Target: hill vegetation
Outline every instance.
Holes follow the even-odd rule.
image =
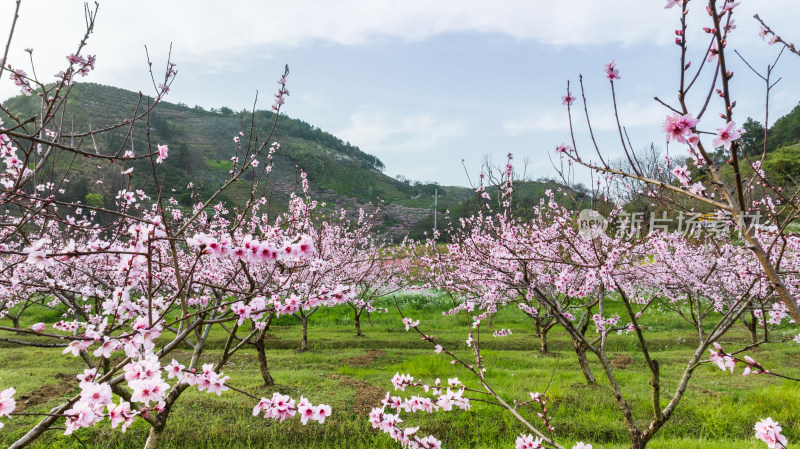
[[[764,161],[763,168],[771,175],[773,180],[782,185],[800,185],[800,104],[788,114],[780,118],[770,127],[766,147],[767,154]],[[744,150],[751,155],[761,155],[764,149],[764,125],[750,118],[743,125],[744,132],[742,138]]]
[[[470,188],[417,182],[400,176],[396,179],[383,173],[385,166],[381,160],[356,146],[301,120],[280,115],[272,139],[281,144],[274,158],[275,167],[267,194],[276,212],[284,209],[290,193],[298,190],[300,169],[307,172],[312,195],[332,208],[345,207],[350,210],[379,203],[383,212],[380,230],[392,238],[399,239],[411,232],[417,238],[434,227],[434,195],[441,218],[447,210],[456,217],[473,207],[469,200],[475,196]],[[128,127],[122,127],[76,143],[105,155],[121,149],[139,154],[148,152],[148,133],[152,144],[169,144],[169,157],[158,167],[165,191],[187,208],[198,199],[207,199],[228,176],[238,146],[234,139],[242,131],[242,146],[249,139],[258,143],[267,138],[275,118],[272,111],[235,111],[226,107],[208,110],[201,107],[163,102],[157,106],[147,122],[140,122],[132,128],[131,139],[127,137]],[[58,112],[68,132],[79,133],[98,129],[132,116],[152,99],[127,90],[91,83],[76,83],[73,87],[65,110]],[[109,166],[101,162],[79,161],[73,164],[54,167],[57,171],[69,170],[69,183],[63,187],[63,199],[108,206],[120,189],[141,189],[152,196],[156,192],[153,184],[135,185],[136,176],[122,175],[123,168]],[[537,203],[547,189],[559,189],[558,183],[529,181],[520,185],[518,206],[527,207]],[[36,97],[17,96],[3,102],[3,106],[21,119],[38,115],[39,103]],[[250,179],[246,178],[222,194],[219,200],[233,206],[247,196]],[[149,170],[150,162],[145,160],[131,163],[134,170]]]

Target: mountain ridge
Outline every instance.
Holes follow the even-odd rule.
[[[395,179],[383,173],[384,165],[380,159],[304,121],[280,114],[272,139],[281,145],[274,158],[275,167],[270,176],[270,198],[278,208],[287,204],[289,194],[297,190],[300,169],[308,175],[311,196],[333,208],[355,208],[378,204],[382,211],[379,230],[396,240],[410,233],[417,236],[433,228],[434,200],[438,203],[438,212],[452,211],[457,217],[474,193],[471,188],[415,182],[402,177]],[[243,132],[242,140],[257,139],[259,143],[268,135],[275,117],[271,111],[236,112],[227,107],[212,110],[161,101],[146,120],[134,126],[131,138],[126,141],[127,127],[118,128],[83,141],[86,146],[94,145],[103,155],[115,152],[123,145],[140,155],[150,143],[169,144],[170,155],[158,168],[162,173],[165,191],[187,206],[194,201],[186,186],[191,183],[201,199],[205,199],[227,179],[237,148],[234,138]],[[84,132],[124,120],[135,113],[141,94],[116,87],[90,83],[74,83],[64,113],[72,132]],[[96,201],[109,201],[124,184],[125,180],[120,171],[107,169],[83,161],[71,167],[70,182],[63,194],[66,199],[84,201],[91,193]],[[39,99],[34,96],[16,96],[1,104],[17,116],[28,117],[37,115]],[[219,200],[233,204],[250,194],[246,182],[239,182],[224,193]],[[526,196],[533,202],[548,188],[555,189],[561,186],[556,182],[530,182]],[[132,162],[135,171],[149,169],[149,161]],[[135,186],[153,194],[153,185]],[[140,110],[153,98],[142,96]]]

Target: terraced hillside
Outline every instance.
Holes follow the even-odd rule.
[[[334,208],[370,207],[374,204],[382,204],[382,222],[379,228],[394,240],[410,233],[419,237],[433,226],[434,193],[438,193],[438,210],[442,213],[449,210],[456,215],[470,207],[466,201],[474,197],[470,188],[398,180],[383,173],[384,165],[378,158],[302,120],[280,116],[273,139],[282,145],[275,158],[275,165],[267,194],[276,210],[284,209],[289,193],[297,190],[300,169],[307,172],[312,196]],[[259,143],[267,138],[275,117],[271,111],[237,112],[225,107],[210,111],[162,101],[146,121],[137,122],[130,139],[125,139],[129,128],[123,127],[103,133],[95,139],[78,140],[73,143],[108,155],[123,146],[139,154],[148,151],[147,131],[149,127],[151,144],[169,144],[170,157],[157,168],[165,186],[165,192],[187,206],[193,202],[188,186],[202,198],[206,198],[227,178],[237,146],[233,138],[243,131],[242,143],[251,138]],[[153,100],[127,90],[90,83],[78,83],[73,86],[63,117],[63,133],[97,130],[132,116]],[[67,199],[84,201],[88,194],[100,195],[107,205],[129,178],[121,174],[122,168],[101,162],[79,161],[72,166],[58,165],[55,170],[70,170],[63,196]],[[37,115],[40,106],[38,97],[16,96],[1,104],[21,119]],[[246,177],[219,199],[234,206],[244,198],[250,186]],[[559,188],[556,183],[528,182],[525,205],[535,204],[547,188]],[[149,161],[133,162],[134,171],[149,170]],[[133,176],[133,186],[154,194],[154,185],[136,185],[137,177]],[[14,123],[6,115],[5,122]]]

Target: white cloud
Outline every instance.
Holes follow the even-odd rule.
[[[559,109],[549,109],[534,115],[528,115],[505,121],[502,126],[507,133],[513,136],[539,132],[558,132],[569,131],[569,122],[565,106]],[[661,105],[654,102],[650,102],[646,104],[628,103],[619,105],[618,109],[621,125],[629,128],[647,126],[656,126],[662,123],[669,111]],[[612,104],[599,104],[595,106],[590,105],[589,111],[592,127],[595,131],[606,131],[617,130],[617,124]],[[573,123],[576,129],[586,129],[586,120],[582,106],[578,108],[573,107]]]
[[[551,147],[568,138],[566,111],[558,106],[562,92],[549,92],[552,80],[588,70],[602,81],[596,52],[626,60],[622,67],[625,93],[621,102],[621,120],[632,128],[631,139],[645,141],[659,136],[666,109],[646,99],[658,94],[669,101],[675,85],[665,79],[675,66],[656,67],[653,60],[676,62],[677,48],[671,44],[678,21],[678,9],[663,10],[666,0],[337,0],[169,0],[102,0],[96,29],[85,52],[97,55],[97,70],[86,80],[132,89],[151,89],[142,45],[147,44],[156,69],[162,67],[171,41],[179,75],[170,100],[213,106],[249,106],[252,89],[259,89],[267,99],[284,61],[258,62],[277,54],[293,63],[324,61],[313,71],[306,71],[305,85],[293,77],[288,112],[304,111],[298,118],[320,125],[379,157],[392,169],[418,179],[473,152],[488,152],[474,142],[487,141],[507,152],[530,147]],[[24,0],[9,61],[30,73],[24,47],[34,47],[38,75],[47,82],[66,65],[65,56],[74,52],[83,33],[83,0]],[[759,69],[772,62],[776,50],[757,39],[758,26],[751,17],[756,11],[788,40],[800,40],[795,28],[797,0],[748,1],[737,8],[737,27],[730,46],[743,51]],[[487,88],[485,69],[473,71],[448,66],[448,46],[416,55],[416,46],[382,45],[388,43],[417,42],[448,33],[447,42],[463,38],[458,33],[469,34],[466,44],[482,33],[509,36],[525,44],[494,52],[482,48],[468,53],[476,64],[499,64]],[[412,77],[386,79],[371,68],[395,56],[409,65],[430,66],[429,70],[452,74],[454,87],[466,90],[464,104],[455,104],[456,91],[442,92],[441,85]],[[764,115],[748,97],[762,98],[746,68],[733,57],[730,65],[738,64],[735,84],[745,95],[739,96],[739,117]],[[615,143],[616,125],[608,105],[595,99],[591,112],[595,129]],[[705,20],[702,0],[692,0],[690,25],[692,57],[697,60],[703,52],[697,39]],[[792,108],[796,98],[789,79],[775,89],[771,105],[776,117]],[[0,2],[0,43],[6,36],[15,2]],[[800,60],[788,54],[779,68],[780,76],[795,72]],[[543,97],[552,108],[520,104],[531,91]],[[6,76],[0,82],[0,99],[19,93]],[[362,49],[377,60],[336,60],[333,55],[357,56]],[[579,141],[587,133],[580,109],[575,115]],[[336,77],[339,71],[358,74],[354,82]],[[526,73],[525,84],[513,86],[521,81],[508,72]],[[356,106],[368,98],[375,106]],[[592,52],[593,46],[615,46]],[[640,105],[625,99],[644,99]],[[455,111],[455,118],[442,111]],[[473,123],[462,117],[476,117]]]
[[[435,147],[446,139],[452,139],[465,135],[467,131],[466,123],[457,119],[445,119],[424,113],[404,116],[396,113],[391,113],[377,109],[371,106],[362,106],[349,117],[349,123],[347,127],[334,133],[344,140],[355,142],[362,149],[379,157],[422,152]]]
[[[267,57],[275,47],[307,46],[328,43],[343,45],[367,44],[386,39],[417,41],[445,33],[471,32],[503,34],[552,46],[563,46],[655,44],[662,46],[669,44],[672,31],[677,25],[677,9],[665,10],[660,0],[607,0],[602,2],[587,0],[510,0],[489,2],[484,0],[336,0],[234,0],[223,2],[216,0],[156,0],[120,1],[102,0],[96,30],[87,51],[98,55],[100,83],[131,71],[144,72],[144,44],[148,44],[155,61],[163,61],[171,41],[177,62],[199,64],[207,71],[234,70],[247,59]],[[83,0],[27,0],[23,2],[10,61],[23,68],[27,63],[23,48],[33,46],[38,62],[55,60],[62,64],[64,56],[72,52],[83,33]],[[772,0],[768,2],[744,2],[738,9],[740,31],[754,37],[757,27],[751,16],[757,10],[777,29],[787,33],[793,30],[794,15],[784,12],[796,8],[796,0]],[[6,0],[0,7],[0,37],[5,38],[15,4]],[[39,75],[46,77],[60,70],[60,66],[45,64]],[[697,0],[692,2],[692,8],[703,8]],[[10,95],[5,86],[0,95]]]
[[[662,1],[622,0],[608,0],[601,2],[586,0],[509,0],[489,2],[485,0],[406,0],[402,1],[378,0],[301,0],[285,1],[237,0],[226,2],[211,0],[171,1],[144,0],[136,2],[109,2],[102,7],[110,9],[109,15],[137,17],[142,21],[133,21],[125,28],[140,29],[143,21],[149,22],[154,34],[170,34],[181,39],[192,52],[214,51],[244,44],[302,44],[319,40],[343,44],[360,44],[384,37],[418,40],[449,32],[475,32],[500,33],[556,45],[625,44],[663,42],[664,34],[677,26],[678,8],[664,11]],[[795,0],[773,0],[758,4],[758,12],[788,24],[785,12],[797,4]],[[737,12],[741,20],[753,14],[754,6],[745,1]],[[692,8],[702,8],[701,2],[697,0]]]

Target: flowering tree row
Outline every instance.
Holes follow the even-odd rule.
[[[622,124],[618,131],[626,162],[613,164],[594,141],[596,162],[579,152],[572,130],[572,145],[562,144],[556,149],[562,160],[560,174],[568,182],[576,166],[585,166],[597,177],[594,193],[602,195],[609,217],[585,216],[558,205],[555,192],[533,208],[533,220],[518,218],[512,204],[514,171],[510,158],[505,172],[485,187],[482,182],[475,190],[482,206],[474,215],[455,224],[448,230],[452,243],[441,251],[434,240],[412,249],[428,270],[422,281],[452,294],[457,303],[449,313],[467,313],[471,318],[465,344],[473,349],[474,360],[463,360],[422,329],[424,325],[408,317],[403,321],[434,346],[435,352],[450,357],[470,374],[481,388],[460,390],[465,398],[488,401],[506,409],[531,432],[517,439],[517,448],[561,448],[540,394],[531,392],[531,400],[518,402],[500,396],[491,385],[491,368],[480,354],[481,327],[502,307],[516,307],[531,319],[545,351],[547,331],[557,325],[572,338],[578,363],[588,383],[596,381],[586,355],[595,357],[614,395],[634,449],[644,448],[675,413],[698,367],[707,362],[732,371],[737,364],[744,366],[743,375],[771,375],[790,380],[798,380],[772,371],[749,356],[738,355],[768,341],[775,327],[796,329],[799,317],[797,266],[800,238],[786,230],[799,211],[798,190],[773,184],[761,167],[766,155],[766,139],[763,153],[756,158],[741,151],[740,132],[734,120],[735,104],[726,61],[728,40],[736,28],[733,16],[740,2],[710,0],[697,11],[706,17],[709,42],[701,45],[701,63],[692,68],[688,50],[689,0],[669,0],[665,9],[681,9],[675,41],[680,50],[680,75],[677,107],[658,99],[668,110],[664,128],[667,144],[678,145],[687,151],[688,158],[644,159],[634,151]],[[608,222],[627,225],[622,207],[607,206],[623,190],[674,213],[709,212],[721,225],[720,232],[689,235],[666,228],[636,235],[606,231]],[[655,304],[672,311],[696,329],[698,343],[677,378],[666,379],[653,352],[644,322]],[[650,373],[650,420],[637,422],[625,385],[619,382],[606,350],[610,338],[634,338]],[[418,428],[400,430],[398,416],[385,413],[388,406],[398,411],[417,411],[388,397],[383,408],[374,410],[375,424],[404,444],[415,447],[436,447],[429,439],[415,437]],[[771,448],[784,448],[787,442],[778,423],[767,417],[754,426],[755,435]],[[741,322],[750,332],[750,340],[734,351],[726,352],[717,341]],[[714,98],[719,98],[721,124],[714,133],[701,127]],[[442,387],[415,382],[408,374],[394,378],[397,389],[416,385],[441,397]],[[618,65],[613,61],[604,67],[616,112],[615,82],[621,79]],[[710,71],[711,84],[699,94],[697,112],[690,111],[694,92],[703,70]],[[761,37],[797,51],[762,22]],[[521,415],[517,408],[539,403],[538,424]],[[571,128],[576,98],[569,88],[562,100],[568,110]],[[721,166],[712,156],[711,147],[725,151],[727,161]],[[626,312],[621,316],[607,312],[610,303],[621,304]],[[768,79],[774,63],[763,77],[768,93],[775,84]],[[676,388],[669,394],[661,386],[666,380]],[[497,338],[512,331],[504,329],[490,333]],[[709,145],[703,135],[713,135]],[[581,442],[576,447],[591,447]]]
[[[5,60],[0,67],[24,94],[39,97],[41,114],[28,120],[3,107],[8,123],[0,124],[0,153],[6,168],[0,175],[2,212],[0,233],[0,311],[13,325],[0,327],[5,342],[49,348],[81,359],[87,367],[75,376],[80,392],[52,409],[12,447],[24,447],[63,419],[67,433],[106,422],[124,431],[137,419],[151,426],[145,447],[156,448],[179,398],[190,387],[212,394],[245,394],[253,401],[253,414],[281,421],[295,417],[322,423],[332,413],[329,406],[276,393],[269,398],[254,396],[232,384],[223,371],[230,357],[244,347],[256,346],[265,383],[271,385],[264,341],[273,318],[295,314],[303,325],[303,347],[307,345],[307,320],[318,308],[350,304],[359,336],[361,315],[376,311],[373,300],[405,285],[401,275],[412,262],[421,276],[411,280],[448,292],[455,301],[450,313],[470,316],[465,341],[473,356],[466,358],[423,330],[425,324],[404,315],[403,324],[466,373],[471,379],[424,382],[399,372],[392,381],[396,390],[417,389],[422,393],[409,398],[390,395],[369,416],[373,426],[409,448],[439,448],[436,436],[418,436],[419,427],[403,427],[402,413],[468,410],[472,401],[488,402],[507,410],[526,430],[516,441],[517,448],[563,448],[563,438],[552,425],[545,392],[528,392],[516,400],[502,395],[492,385],[492,368],[481,354],[481,331],[501,307],[513,307],[530,319],[546,352],[548,330],[560,327],[570,338],[580,368],[588,384],[603,376],[611,388],[634,449],[644,448],[674,414],[699,367],[708,362],[732,371],[740,364],[743,374],[792,377],[775,372],[743,352],[769,341],[775,327],[796,326],[799,319],[800,238],[786,231],[800,208],[799,192],[773,185],[761,168],[767,148],[758,161],[741,152],[726,47],[734,26],[737,2],[709,0],[704,10],[709,43],[702,46],[701,63],[692,68],[687,43],[689,0],[669,0],[667,8],[681,8],[676,43],[680,50],[679,98],[665,118],[666,142],[686,149],[690,162],[669,157],[650,168],[638,159],[620,125],[620,140],[628,162],[624,170],[606,162],[598,147],[595,162],[579,152],[574,140],[557,148],[568,169],[581,164],[600,176],[595,192],[608,194],[620,182],[637,194],[676,211],[705,210],[728,224],[723,233],[688,236],[667,230],[636,236],[613,234],[559,203],[556,191],[532,207],[533,219],[518,218],[512,204],[515,183],[511,159],[493,187],[476,185],[476,212],[447,229],[451,243],[444,249],[434,241],[410,244],[402,250],[416,256],[414,261],[400,261],[371,234],[375,214],[323,216],[322,206],[311,199],[304,174],[286,212],[276,213],[264,197],[279,145],[249,129],[232,138],[235,152],[229,177],[217,190],[187,209],[162,189],[161,164],[169,158],[169,146],[153,140],[147,122],[178,72],[168,60],[162,79],[153,78],[154,97],[143,96],[128,119],[78,132],[65,125],[65,108],[74,80],[90,73],[97,61],[84,51],[98,11],[86,8],[86,35],[55,79],[42,79]],[[677,377],[664,379],[644,322],[655,304],[672,311],[696,329],[697,345]],[[118,172],[124,186],[108,207],[65,201],[62,192],[78,159]],[[607,348],[612,339],[632,338],[649,372],[648,420],[637,420],[629,386],[619,382]],[[787,445],[779,424],[768,418],[755,425],[756,436],[775,449]],[[53,325],[20,326],[27,314],[43,308],[56,310],[63,318]],[[751,339],[728,351],[718,341],[740,322],[747,326]],[[249,196],[234,207],[218,201],[225,190],[249,178]],[[119,148],[97,148],[94,138],[113,129],[127,133]],[[0,418],[15,417],[14,388],[0,391]],[[689,109],[702,70],[711,70],[712,84],[699,95],[696,110]],[[277,116],[286,98],[288,68],[280,79],[273,106]],[[226,336],[222,351],[205,351],[210,334],[219,328]],[[718,105],[722,121],[715,132],[705,130],[706,112]],[[613,61],[605,69],[615,103],[620,70]],[[728,156],[724,170],[711,155],[711,147],[721,147]],[[131,136],[144,125],[147,144],[142,148]],[[765,25],[763,36],[795,50]],[[569,88],[563,99],[572,120],[574,97]],[[622,219],[623,209],[611,205],[608,220]],[[178,347],[192,348],[187,361],[173,355]],[[768,219],[765,227],[752,222],[756,211]],[[132,169],[132,161],[148,161],[148,170]],[[503,338],[513,330],[492,330],[492,338]],[[625,311],[619,316],[609,311],[613,302]],[[146,182],[154,187],[155,196],[141,189]],[[662,386],[667,381],[676,387],[668,393]],[[648,175],[667,172],[667,179]],[[704,134],[715,135],[709,145]],[[580,442],[574,448],[592,448]]]
[[[419,322],[407,317],[405,326],[419,330],[421,337],[435,346],[434,351],[449,357],[467,370],[483,388],[470,397],[494,396],[493,401],[509,410],[530,429],[543,447],[560,447],[546,418],[538,427],[517,412],[517,408],[531,403],[501,398],[491,386],[491,367],[480,354],[480,338],[503,338],[510,330],[482,331],[492,314],[502,307],[514,307],[532,319],[552,320],[572,338],[578,365],[589,383],[596,382],[587,354],[598,360],[601,372],[611,386],[634,448],[644,447],[673,414],[682,399],[697,368],[706,363],[723,361],[720,367],[732,367],[735,357],[721,352],[716,343],[748,313],[756,318],[756,342],[745,341],[736,353],[766,343],[773,330],[794,323],[782,302],[776,297],[763,270],[751,251],[732,240],[730,234],[694,236],[659,231],[634,239],[600,232],[592,238],[580,237],[578,214],[558,204],[552,191],[549,200],[534,207],[534,220],[516,220],[510,210],[492,211],[487,200],[485,212],[463,220],[452,230],[453,243],[439,251],[431,247],[415,251],[430,269],[424,276],[429,283],[449,292],[460,301],[447,313],[465,313],[471,318],[465,343],[475,351],[473,361],[456,357],[456,348],[448,348],[434,336],[425,334]],[[684,362],[684,369],[677,378],[665,378],[654,355],[645,323],[649,310],[670,310],[696,329],[697,346]],[[628,389],[637,387],[619,382],[607,348],[612,339],[636,339],[639,356],[646,361],[650,376],[652,419],[643,423],[634,419],[635,411],[628,399]],[[794,271],[800,240],[793,236],[783,251],[787,271]],[[759,373],[773,374],[748,357],[739,361],[748,365],[744,374]],[[608,311],[614,304],[621,304],[626,313],[620,316]],[[660,387],[665,382],[678,387],[669,395]],[[513,184],[509,180],[500,196],[511,196]],[[764,231],[765,241],[775,236]],[[787,284],[797,285],[793,276]]]
[[[163,191],[161,165],[169,156],[169,146],[153,141],[147,125],[150,114],[167,93],[177,71],[168,60],[162,83],[153,79],[155,97],[140,96],[139,105],[128,119],[79,133],[64,125],[64,110],[76,77],[86,76],[95,66],[96,58],[83,54],[98,11],[86,8],[87,32],[75,53],[66,57],[66,68],[53,80],[42,80],[5,61],[0,68],[26,94],[40,98],[42,115],[26,120],[3,108],[11,123],[0,123],[0,150],[6,169],[0,176],[3,212],[0,236],[0,314],[12,318],[12,326],[0,328],[7,343],[48,348],[82,359],[87,368],[74,379],[81,391],[51,410],[12,447],[24,447],[63,418],[66,434],[105,422],[124,431],[137,419],[151,425],[146,447],[157,448],[171,412],[184,392],[191,387],[217,396],[229,391],[251,396],[254,414],[281,421],[298,416],[304,425],[310,420],[322,423],[331,412],[330,406],[275,393],[271,398],[259,398],[235,387],[222,370],[232,355],[249,344],[257,347],[266,383],[271,383],[264,347],[265,332],[274,317],[307,312],[349,302],[359,314],[372,311],[375,297],[397,288],[384,268],[386,257],[370,232],[374,216],[361,213],[352,223],[341,215],[325,215],[308,195],[306,175],[300,172],[300,196],[291,196],[287,212],[276,213],[261,194],[268,188],[274,153],[280,148],[269,136],[257,136],[252,129],[233,137],[235,153],[229,179],[214,192],[187,209]],[[107,208],[63,200],[63,186],[69,182],[74,161],[89,160],[110,171],[117,170],[124,186]],[[57,311],[63,318],[51,326],[40,323],[22,329],[19,324],[26,314],[42,308]],[[249,196],[234,207],[218,201],[223,191],[250,178]],[[120,148],[84,148],[112,129],[128,133]],[[16,416],[13,386],[0,393],[0,417]],[[204,351],[213,329],[223,329],[227,336],[222,351]],[[287,69],[279,81],[274,103],[275,120],[289,92],[286,86]],[[192,348],[189,360],[178,360],[172,355],[179,346]],[[145,125],[146,145],[141,149],[131,135]],[[131,162],[149,161],[148,169],[134,171]],[[149,182],[157,193],[150,197],[139,187]]]

